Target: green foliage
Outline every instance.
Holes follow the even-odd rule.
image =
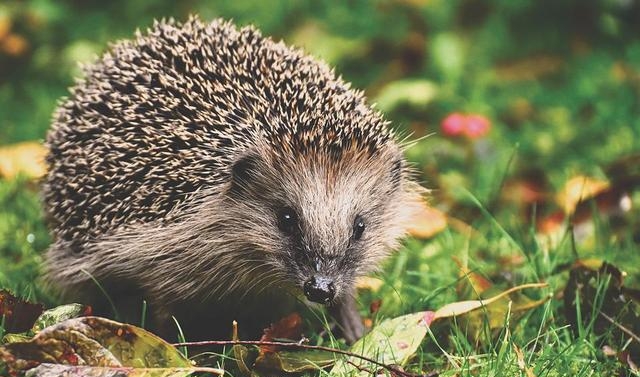
[[[543,172],[549,191],[558,193],[566,180],[578,174],[603,177],[605,165],[640,150],[640,24],[634,16],[640,13],[639,1],[434,0],[278,1],[234,0],[230,1],[84,0],[3,0],[0,5],[0,145],[44,138],[57,101],[81,74],[77,62],[91,62],[115,40],[130,37],[137,28],[146,29],[155,18],[172,17],[182,19],[195,12],[205,19],[232,18],[240,25],[255,24],[266,35],[281,38],[329,61],[344,78],[365,91],[401,132],[419,140],[407,152],[426,186],[434,189],[432,203],[477,229],[474,237],[451,227],[429,241],[407,240],[405,250],[391,258],[380,276],[386,283],[378,292],[361,295],[363,309],[376,299],[383,300],[377,319],[440,307],[458,299],[459,268],[450,260],[455,256],[502,288],[533,281],[548,281],[552,292],[562,291],[568,277],[558,269],[578,258],[595,257],[609,260],[628,273],[631,284],[640,282],[640,257],[638,253],[638,220],[626,222],[621,232],[608,217],[597,218],[594,235],[574,244],[567,235],[551,247],[535,236],[537,221],[553,210],[542,204],[524,217],[519,211],[520,204],[502,200],[505,181],[532,172]],[[478,345],[467,338],[467,329],[459,326],[437,335],[415,360],[415,368],[443,370],[442,375],[513,375],[520,373],[515,348],[521,347],[535,375],[617,375],[620,364],[602,353],[603,338],[589,329],[576,333],[567,326],[562,301],[552,300],[518,320],[510,333],[490,334]],[[41,256],[49,242],[42,216],[35,183],[20,179],[0,181],[0,285],[35,301],[54,302],[39,281]],[[463,140],[446,136],[441,129],[441,121],[452,112],[483,114],[492,121],[489,136],[479,140]],[[637,209],[626,215],[626,219],[640,218]],[[630,196],[634,207],[640,204],[639,194]],[[524,262],[511,264],[503,261],[519,258]]]
[[[46,302],[50,301],[40,294],[41,290],[36,282],[40,274],[41,252],[49,243],[48,233],[42,221],[40,203],[34,190],[35,186],[19,177],[17,180],[8,182],[0,179],[0,287],[8,288],[22,296]]]

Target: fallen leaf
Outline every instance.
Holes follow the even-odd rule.
[[[255,369],[266,371],[273,371],[289,373],[301,373],[307,371],[316,371],[319,369],[325,368],[331,365],[335,362],[335,356],[333,352],[318,350],[304,350],[302,351],[281,351],[269,353],[259,357],[254,364]]]
[[[609,188],[609,182],[584,176],[576,176],[567,181],[564,187],[556,197],[556,201],[563,209],[566,214],[573,214],[578,204],[579,203],[593,197]]]
[[[0,48],[8,55],[15,56],[19,56],[25,53],[29,45],[27,41],[23,36],[16,34],[11,33],[5,36],[0,42]]]
[[[7,333],[22,333],[27,331],[31,328],[38,317],[43,311],[43,305],[41,304],[30,303],[15,297],[8,290],[0,290],[0,319],[4,317],[4,328]]]
[[[533,283],[529,284],[525,284],[511,288],[493,297],[483,300],[470,300],[457,302],[445,305],[435,312],[435,319],[451,317],[462,315],[483,307],[487,306],[494,302],[506,297],[510,294],[517,291],[529,288],[543,288],[548,285],[545,283]],[[547,299],[541,302],[536,302],[530,306],[527,306],[522,309],[529,309],[538,305],[539,305]]]
[[[278,340],[296,340],[301,338],[302,332],[302,318],[296,311],[287,316],[272,324],[267,328],[265,329],[260,341],[267,342],[272,342]],[[276,352],[277,347],[273,346],[264,345],[260,347],[260,355],[258,359],[268,353]]]
[[[408,233],[414,237],[424,239],[430,238],[447,228],[447,218],[445,214],[439,210],[435,208],[427,206],[428,205],[422,201],[420,210],[416,214],[413,222],[409,227]]]
[[[388,365],[404,365],[419,347],[427,333],[429,327],[434,319],[433,312],[419,312],[385,320],[375,327],[366,335],[351,346],[349,351],[375,360]],[[330,375],[334,376],[371,376],[369,372],[358,369],[377,370],[377,366],[356,357],[350,357],[345,359],[339,359],[331,370]]]
[[[176,367],[154,368],[113,367],[78,366],[43,363],[34,368],[29,370],[25,375],[27,377],[58,377],[62,376],[67,377],[132,377],[182,377],[191,375],[197,372],[218,375],[224,375],[224,370],[216,368],[198,367],[182,368]]]
[[[35,142],[25,142],[7,146],[0,148],[0,176],[7,178],[12,178],[21,173],[31,178],[37,178],[41,177],[46,173],[45,158],[47,152],[45,147],[41,143]]]
[[[371,277],[367,276],[364,276],[357,278],[355,286],[357,290],[368,290],[373,292],[377,292],[384,284],[384,281],[378,278]]]
[[[10,17],[6,14],[0,14],[0,40],[4,39],[9,33],[12,27],[12,21]]]
[[[547,216],[538,222],[536,228],[539,233],[548,235],[554,233],[558,232],[562,230],[562,226],[565,222],[565,215],[563,211],[559,210]]]
[[[382,300],[380,299],[375,299],[377,300],[373,300],[370,305],[370,310],[368,311],[372,314],[374,314],[378,312],[382,305]]]
[[[545,172],[540,169],[530,169],[521,173],[516,177],[507,180],[501,192],[501,198],[505,201],[512,205],[523,206],[529,206],[538,203],[544,203],[549,198],[550,185]]]
[[[502,330],[505,326],[505,320],[508,316],[512,319],[518,319],[526,312],[541,305],[546,302],[549,298],[548,296],[538,300],[534,300],[523,294],[520,291],[525,288],[540,288],[546,286],[543,284],[526,284],[508,290],[485,300],[479,300],[463,301],[456,303],[447,305],[436,312],[436,319],[452,317],[456,317],[456,322],[460,328],[465,329],[467,336],[477,344],[486,339],[486,335],[494,335],[497,331]],[[487,292],[496,290],[492,286]],[[485,332],[488,328],[492,331],[489,333]]]
[[[85,316],[90,316],[92,313],[92,308],[89,306],[81,304],[66,304],[68,305],[63,305],[44,311],[36,320],[31,330],[35,334],[47,327],[51,326],[69,319]]]
[[[10,372],[23,372],[45,363],[72,366],[118,368],[123,367],[165,369],[185,368],[191,370],[186,375],[194,371],[192,363],[181,354],[177,349],[158,337],[140,328],[97,317],[84,317],[71,319],[43,329],[31,341],[10,343],[0,348],[0,360],[6,364]],[[135,375],[134,371],[127,375]]]

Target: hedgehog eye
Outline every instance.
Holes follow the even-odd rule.
[[[362,236],[363,233],[365,229],[365,223],[362,217],[358,215],[355,219],[353,227],[353,237],[355,240],[359,240]]]
[[[282,207],[278,212],[277,216],[278,224],[278,228],[285,233],[290,234],[294,233],[298,226],[298,217],[296,213],[292,208],[288,207]]]

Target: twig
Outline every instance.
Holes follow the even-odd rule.
[[[360,359],[366,361],[383,368],[396,375],[404,377],[436,377],[439,373],[420,374],[416,374],[404,371],[394,366],[383,363],[368,357],[351,352],[329,347],[321,346],[308,345],[295,342],[260,341],[228,340],[230,341],[211,341],[189,342],[174,343],[173,347],[180,347],[185,346],[189,347],[200,346],[223,346],[244,345],[267,346],[277,346],[285,348],[317,350],[330,352]]]
[[[621,324],[615,321],[615,319],[600,311],[599,315],[601,315],[612,324],[617,327],[637,342],[640,343],[640,337],[627,328]]]

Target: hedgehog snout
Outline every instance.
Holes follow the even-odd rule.
[[[336,297],[336,286],[331,278],[318,274],[310,277],[303,285],[303,291],[306,297],[311,301],[323,304],[328,304]]]

